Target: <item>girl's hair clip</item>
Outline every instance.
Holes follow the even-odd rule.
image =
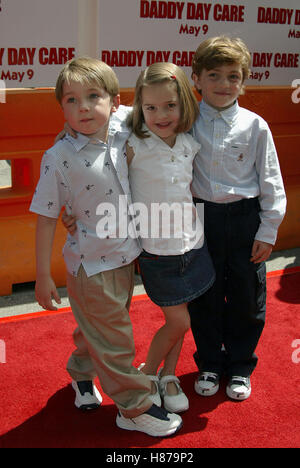
[[[176,80],[176,76],[175,75],[171,75],[171,79]]]

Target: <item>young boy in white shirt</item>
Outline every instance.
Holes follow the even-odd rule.
[[[174,433],[183,425],[180,417],[154,405],[149,397],[151,386],[149,379],[132,365],[135,353],[131,322],[128,314],[133,288],[134,262],[141,250],[135,239],[127,235],[117,235],[123,228],[124,218],[110,220],[110,231],[99,231],[98,222],[107,216],[107,206],[119,214],[120,194],[130,200],[127,163],[124,156],[125,144],[130,132],[125,125],[126,112],[124,108],[119,110],[119,83],[113,70],[100,60],[82,57],[68,62],[59,75],[56,86],[56,96],[62,107],[67,122],[77,133],[77,139],[67,135],[45,153],[41,166],[41,175],[30,209],[38,215],[36,235],[37,270],[36,275],[36,298],[40,305],[47,310],[55,310],[52,299],[59,303],[60,299],[51,275],[51,253],[56,224],[62,207],[76,218],[77,231],[68,238],[64,248],[64,254],[67,270],[67,286],[70,303],[78,326],[74,333],[75,350],[68,361],[68,371],[73,380],[72,385],[76,394],[75,405],[82,409],[96,408],[101,404],[102,398],[92,381],[97,374],[103,389],[112,399],[119,409],[116,421],[118,427],[129,430],[137,430],[153,436],[166,436]],[[127,220],[129,225],[127,206],[125,208]],[[115,117],[111,122],[113,112]]]
[[[195,383],[195,391],[204,397],[217,393],[221,374],[226,373],[229,379],[226,391],[230,398],[241,400],[248,398],[251,392],[250,376],[256,366],[257,358],[254,352],[265,324],[266,294],[266,272],[265,263],[271,252],[276,240],[278,228],[285,214],[286,198],[278,160],[271,132],[266,122],[259,116],[239,106],[237,101],[250,70],[251,55],[242,40],[225,37],[216,37],[204,41],[198,48],[194,56],[192,77],[196,88],[202,96],[200,115],[193,128],[193,135],[202,146],[194,161],[194,177],[192,187],[195,203],[203,202],[205,209],[205,233],[218,278],[212,288],[189,305],[192,329],[197,348],[195,357],[200,373]]]

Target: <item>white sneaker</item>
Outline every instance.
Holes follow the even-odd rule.
[[[159,377],[155,375],[144,374],[150,379],[150,381],[154,383],[156,391],[153,393],[149,395],[149,399],[156,405],[160,407],[162,406],[161,395],[160,397],[159,386]],[[138,369],[140,372],[145,365],[145,363],[142,363],[138,368]]]
[[[218,392],[219,388],[219,380],[220,378],[218,374],[210,372],[202,372],[198,377],[196,381],[195,382],[194,387],[197,394],[204,396],[212,396]]]
[[[182,426],[182,420],[180,416],[172,413],[168,413],[164,408],[161,408],[153,404],[149,410],[142,414],[134,418],[125,418],[119,411],[116,419],[116,423],[119,428],[132,431],[137,431],[142,432],[154,437],[162,437],[169,436],[177,432]]]
[[[164,408],[169,411],[177,413],[185,411],[189,409],[189,401],[182,389],[180,385],[180,381],[176,376],[172,375],[164,376],[159,378],[159,387],[161,396],[164,401]],[[177,395],[169,395],[167,392],[167,386],[170,382],[174,383],[177,389]]]
[[[245,400],[250,397],[251,391],[251,387],[250,378],[248,377],[236,376],[232,376],[230,379],[226,388],[226,392],[229,398],[236,400]]]
[[[97,409],[102,403],[102,397],[100,393],[92,381],[72,381],[72,387],[76,394],[75,402],[75,406],[79,409],[84,411],[93,409]]]

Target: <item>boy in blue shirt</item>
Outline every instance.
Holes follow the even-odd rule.
[[[226,373],[229,379],[226,391],[230,398],[240,400],[248,398],[251,392],[250,376],[256,366],[257,358],[254,352],[265,324],[266,296],[266,269],[265,264],[275,244],[278,228],[285,214],[286,198],[278,160],[271,132],[266,122],[258,115],[239,107],[237,99],[243,91],[243,85],[249,74],[251,58],[249,51],[243,41],[226,37],[216,37],[204,41],[198,48],[194,56],[192,77],[196,88],[202,96],[200,115],[193,128],[193,135],[202,146],[194,161],[194,177],[192,189],[196,203],[204,202],[205,211],[205,233],[218,278],[212,288],[189,305],[192,329],[197,348],[195,357],[200,373],[195,383],[195,391],[204,397],[217,393],[221,374]]]

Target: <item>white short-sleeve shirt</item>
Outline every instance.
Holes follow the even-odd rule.
[[[194,205],[190,187],[193,175],[193,160],[200,146],[189,134],[178,134],[175,145],[171,148],[145,126],[145,130],[150,134],[149,138],[141,139],[132,134],[129,139],[129,144],[134,150],[134,155],[129,168],[129,177],[133,202],[138,214],[136,220],[139,231],[142,248],[148,252],[159,255],[180,255],[194,248],[203,246],[203,227]]]
[[[141,249],[136,239],[130,237],[124,228],[124,224],[129,224],[128,207],[131,203],[125,145],[129,132],[125,124],[127,110],[122,105],[120,110],[111,119],[108,142],[104,143],[99,140],[91,140],[85,136],[80,134],[75,139],[68,135],[62,140],[57,143],[45,153],[42,160],[40,178],[31,205],[30,210],[40,215],[58,219],[63,205],[68,213],[76,217],[77,230],[74,236],[68,235],[63,253],[67,269],[70,273],[76,276],[79,268],[82,263],[88,277],[103,271],[120,267],[133,261],[140,253]],[[120,205],[120,195],[123,201]]]

